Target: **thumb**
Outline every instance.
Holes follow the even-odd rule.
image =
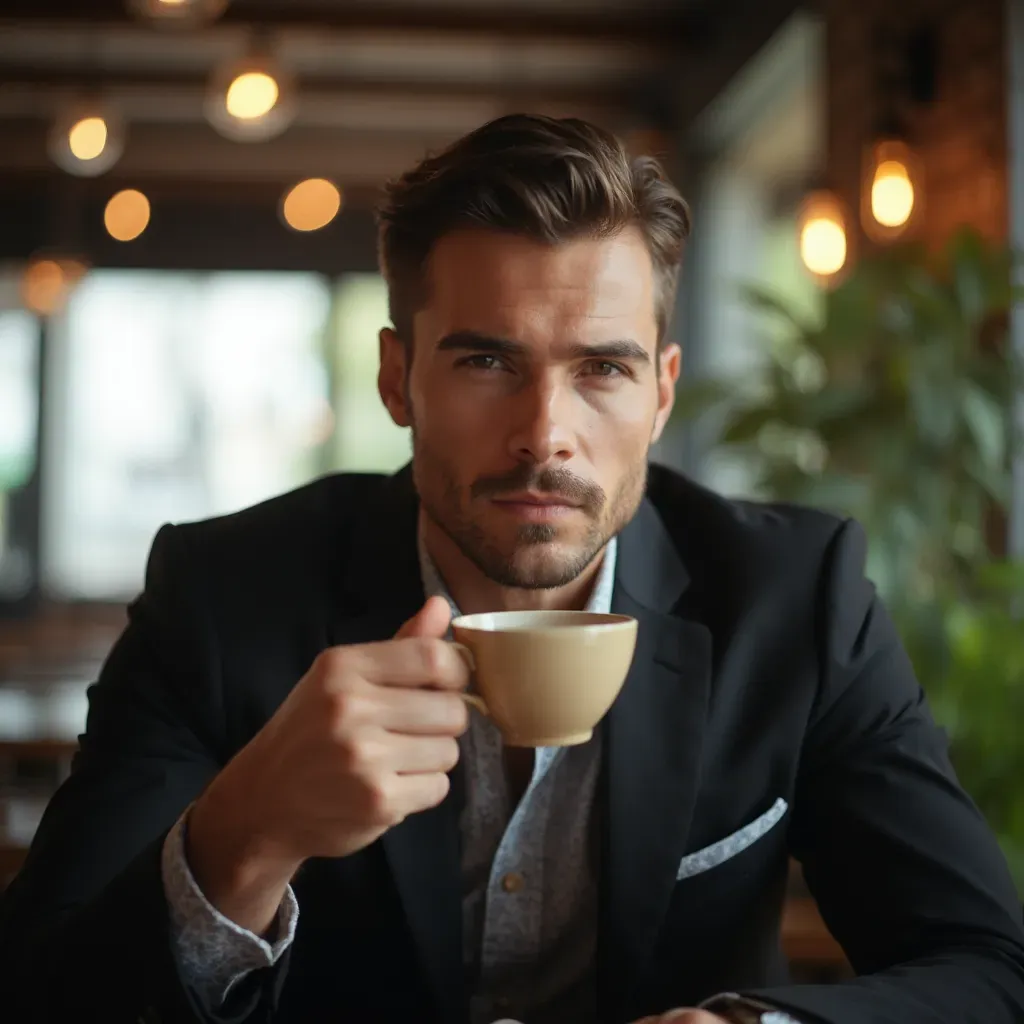
[[[443,638],[448,630],[452,618],[451,608],[447,600],[436,595],[429,598],[415,615],[404,623],[396,635],[396,640],[415,637],[434,638]]]

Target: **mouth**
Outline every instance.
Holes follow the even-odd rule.
[[[578,503],[562,496],[548,493],[526,492],[503,495],[493,499],[494,503],[499,504],[520,505],[541,508],[559,508],[574,509],[579,507]]]
[[[520,518],[536,521],[547,520],[570,514],[579,510],[580,506],[569,499],[557,495],[525,492],[507,495],[492,499],[492,503],[500,510]]]

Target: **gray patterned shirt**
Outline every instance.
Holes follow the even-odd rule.
[[[532,778],[518,806],[512,807],[507,787],[500,735],[490,721],[471,713],[470,726],[460,741],[466,776],[466,802],[460,821],[462,848],[464,958],[470,985],[471,1024],[482,1024],[497,1017],[516,1017],[534,1024],[587,1024],[595,1018],[595,965],[597,893],[592,814],[601,754],[600,734],[578,747],[537,749]],[[163,882],[170,910],[172,939],[185,976],[212,1006],[221,1003],[234,985],[254,970],[274,964],[293,940],[300,910],[290,886],[278,914],[276,942],[270,943],[232,922],[210,905],[194,880],[183,853],[186,812],[166,837],[162,859]],[[613,539],[607,548],[586,609],[598,612],[610,611],[618,543]],[[426,596],[441,594],[458,611],[420,542],[420,562]]]

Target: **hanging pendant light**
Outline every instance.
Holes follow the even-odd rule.
[[[309,232],[319,230],[333,221],[341,209],[342,197],[340,190],[332,181],[322,178],[310,178],[299,182],[287,191],[282,198],[280,209],[281,218],[288,227],[299,232]]]
[[[878,140],[867,148],[862,189],[862,223],[867,234],[876,241],[891,241],[901,236],[920,214],[922,195],[920,165],[911,147],[900,138],[892,136]]]
[[[808,194],[801,205],[798,215],[798,231],[800,256],[805,268],[815,277],[823,281],[828,281],[841,271],[846,263],[848,252],[846,220],[841,204],[835,194],[826,189],[818,189]]]
[[[217,69],[208,86],[206,104],[207,119],[218,132],[235,141],[262,141],[278,135],[290,125],[295,113],[295,81],[266,48],[252,50],[241,58],[227,62]]]
[[[101,174],[113,167],[122,155],[125,141],[125,128],[123,120],[111,105],[97,100],[79,100],[67,104],[58,116],[51,130],[48,141],[48,149],[51,157],[57,165],[67,172],[80,177],[93,177]]]
[[[861,221],[868,238],[881,243],[894,241],[914,226],[921,217],[924,197],[922,164],[910,142],[922,113],[934,102],[936,94],[936,32],[932,26],[926,25],[902,35],[882,33],[876,57],[877,116],[873,138],[865,149],[861,188]]]

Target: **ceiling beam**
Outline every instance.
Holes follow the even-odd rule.
[[[495,82],[449,81],[408,77],[369,79],[364,76],[339,74],[327,75],[300,75],[298,86],[302,104],[314,104],[335,98],[341,101],[352,97],[399,103],[407,99],[418,107],[429,101],[445,103],[487,98],[501,100],[511,109],[533,109],[540,105],[565,108],[614,108],[627,104],[640,82],[621,79],[595,81],[591,84],[549,84],[536,80],[523,82],[510,79]],[[152,71],[141,72],[117,68],[97,69],[58,67],[44,69],[35,64],[6,61],[1,64],[0,113],[9,112],[17,95],[28,99],[50,93],[59,94],[78,93],[131,96],[163,96],[204,95],[209,77],[186,72]]]
[[[249,0],[230,4],[220,22],[271,28],[312,26],[343,30],[392,29],[457,32],[519,39],[540,37],[578,40],[633,41],[662,48],[680,48],[700,44],[713,17],[711,0],[663,2],[649,6],[594,7],[583,10],[579,6],[554,3],[528,8],[469,3],[456,6],[364,2],[327,4],[301,0]],[[84,24],[122,24],[130,20],[122,0],[4,0],[0,21],[32,23],[63,21]]]
[[[137,182],[177,180],[234,183],[292,183],[308,176],[328,176],[344,187],[373,189],[417,163],[428,150],[434,150],[454,140],[461,131],[408,133],[328,130],[294,127],[275,139],[247,145],[224,140],[206,125],[144,125],[134,125],[127,135],[124,152],[113,170],[96,182],[120,181]],[[0,174],[22,178],[51,172],[53,166],[46,149],[47,123],[0,122]]]

